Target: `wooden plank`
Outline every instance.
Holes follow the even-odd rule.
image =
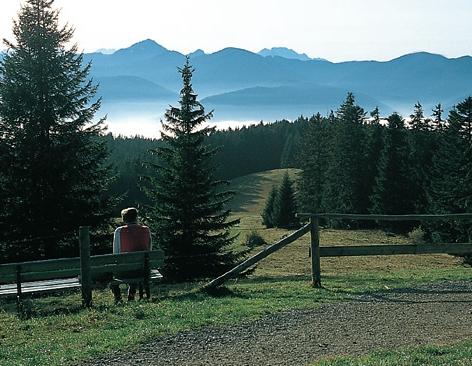
[[[90,245],[89,226],[83,226],[79,228],[80,259],[82,294],[83,306],[88,307],[92,307],[92,294],[91,277],[92,275],[90,269]]]
[[[360,220],[375,221],[427,221],[450,220],[472,220],[472,213],[449,214],[435,215],[418,214],[406,215],[378,215],[356,214],[348,214],[326,213],[315,214],[313,213],[298,213],[297,216],[302,218],[317,217],[321,218],[340,219]]]
[[[14,273],[10,273],[8,274],[4,274],[0,276],[0,284],[4,284],[14,282],[16,282],[16,274]]]
[[[140,263],[144,263],[144,258],[148,252],[151,263],[159,263],[159,261],[163,262],[164,258],[164,253],[160,250],[155,251],[148,251],[130,252],[118,254],[109,254],[93,256],[91,258],[91,265],[96,267],[103,265],[119,264]]]
[[[160,273],[158,269],[151,269],[150,278],[152,280],[162,279],[163,277],[164,276]]]
[[[272,245],[264,249],[252,257],[244,261],[229,271],[215,279],[203,286],[202,290],[208,290],[215,287],[219,286],[229,279],[237,275],[258,262],[274,252],[279,250],[289,244],[293,242],[305,234],[310,231],[311,224],[309,222],[308,224]]]
[[[103,266],[117,264],[141,263],[144,263],[144,252],[132,252],[128,253],[114,254],[99,255],[91,257],[91,262],[90,260],[91,265],[96,267],[99,266]]]
[[[153,250],[149,252],[149,255],[150,263],[157,263],[162,264],[164,261],[165,257],[164,252],[160,249],[156,249],[158,250]]]
[[[58,280],[50,281],[52,280],[44,281],[24,282],[22,285],[22,293],[28,293],[39,292],[52,291],[69,288],[76,288],[80,287],[80,283],[77,277],[73,278],[63,279]],[[0,296],[8,295],[12,295],[16,294],[16,285],[14,284],[0,286]]]
[[[75,258],[65,258],[55,259],[36,261],[31,261],[25,262],[4,264],[0,265],[0,278],[4,274],[14,272],[17,265],[22,265],[22,272],[39,272],[43,270],[47,271],[50,270],[57,270],[69,268],[80,268],[80,257]]]
[[[319,234],[319,223],[317,217],[311,217],[310,219],[311,227],[310,225],[311,239],[311,254],[312,276],[312,285],[317,288],[321,288],[321,280],[320,257]]]
[[[320,247],[320,253],[321,257],[357,256],[382,255],[394,255],[417,254],[459,254],[472,253],[472,244],[468,243],[453,243],[451,244],[421,244],[413,245],[409,244],[405,245],[374,245],[352,246],[324,246]]]
[[[78,277],[72,277],[70,278],[66,278],[50,280],[46,280],[29,282],[24,282],[23,287],[25,288],[32,287],[37,285],[44,286],[62,284],[69,284],[74,283],[76,284],[80,282]]]
[[[64,258],[60,259],[56,259],[48,260],[41,261],[27,262],[22,263],[22,268],[23,272],[33,272],[50,271],[66,269],[75,268],[80,268],[80,258]]]
[[[91,273],[95,276],[101,274],[129,271],[140,271],[144,270],[144,263],[132,263],[128,264],[114,264],[106,266],[103,266],[91,267]]]
[[[26,281],[37,281],[42,280],[57,279],[71,277],[76,277],[80,275],[80,268],[71,268],[73,269],[56,270],[52,271],[34,272],[22,273],[22,279]]]

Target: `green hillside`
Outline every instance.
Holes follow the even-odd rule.
[[[235,213],[245,216],[248,215],[260,215],[264,207],[267,198],[272,187],[280,184],[286,171],[294,182],[295,181],[300,170],[296,169],[275,169],[273,170],[256,173],[236,178],[231,181],[230,190],[233,190],[236,194],[230,204],[231,210]]]

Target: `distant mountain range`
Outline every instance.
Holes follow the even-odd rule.
[[[258,52],[258,54],[264,57],[281,57],[289,59],[297,59],[303,61],[307,61],[312,59],[305,54],[306,53],[301,54],[291,49],[289,49],[285,47],[274,47],[270,49],[265,48]]]
[[[298,115],[320,112],[324,114],[338,107],[348,91],[352,91],[361,106],[368,110],[378,105],[383,115],[396,111],[406,115],[411,113],[414,104],[418,101],[422,102],[426,115],[434,105],[440,102],[446,107],[450,107],[472,93],[472,57],[468,56],[450,59],[440,55],[421,52],[405,55],[387,62],[371,61],[354,61],[335,63],[320,59],[311,59],[305,54],[301,54],[286,48],[278,47],[254,53],[243,49],[227,48],[208,54],[200,49],[188,55],[195,69],[193,82],[195,90],[206,107],[215,109],[215,117],[227,119],[293,118]],[[149,39],[109,54],[100,52],[84,54],[84,62],[92,61],[92,75],[101,85],[99,92],[106,103],[135,102],[141,101],[175,103],[182,83],[176,68],[184,65],[186,54],[169,50]]]

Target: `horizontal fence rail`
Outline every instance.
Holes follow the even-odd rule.
[[[422,214],[400,215],[380,215],[358,214],[349,214],[327,213],[298,213],[296,217],[305,218],[314,218],[339,219],[353,220],[374,221],[425,221],[456,220],[472,220],[472,213],[448,214],[440,214],[436,215]]]
[[[443,253],[450,254],[463,254],[472,253],[472,244],[468,243],[454,243],[450,244],[421,244],[389,245],[374,245],[352,246],[320,246],[320,257],[360,256],[381,255],[392,255],[435,254],[439,254]]]

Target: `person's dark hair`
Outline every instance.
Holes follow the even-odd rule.
[[[121,212],[122,220],[126,223],[132,223],[137,221],[138,216],[138,212],[136,208],[132,207],[124,209]]]

